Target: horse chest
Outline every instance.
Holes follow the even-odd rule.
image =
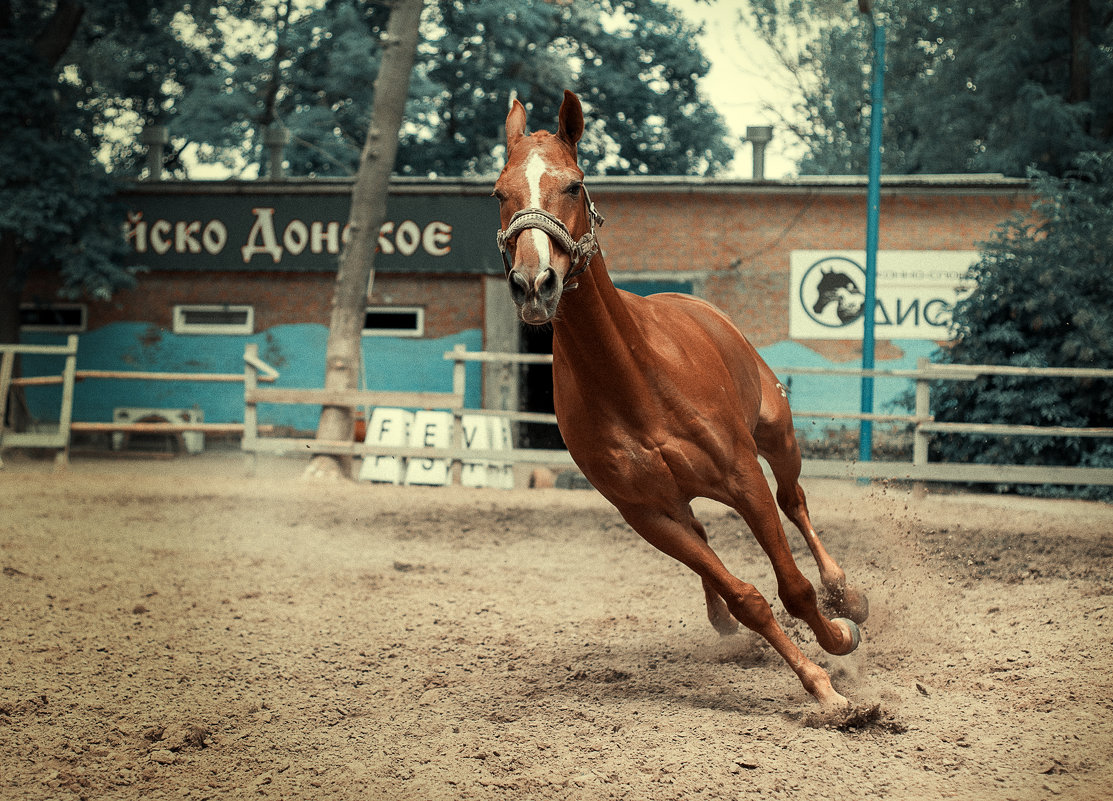
[[[641,374],[609,376],[609,380],[585,382],[584,376],[571,369],[560,370],[554,369],[554,394],[557,416],[565,443],[575,462],[596,486],[622,487],[638,492],[651,491],[661,482],[660,493],[669,488],[698,488],[721,480],[725,469],[732,467],[740,443],[728,392],[725,387],[712,400],[694,401],[690,394],[663,390]]]

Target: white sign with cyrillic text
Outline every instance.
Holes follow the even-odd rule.
[[[875,338],[881,340],[904,339],[946,340],[951,337],[950,326],[954,304],[972,288],[966,277],[968,269],[980,259],[977,251],[878,251],[874,315]],[[809,251],[793,251],[790,255],[790,337],[794,339],[862,339],[866,276],[864,251]]]

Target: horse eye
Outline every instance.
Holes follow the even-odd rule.
[[[575,182],[570,184],[565,191],[569,196],[575,197],[579,196],[580,192],[582,188],[582,182]]]
[[[492,195],[500,204],[504,202],[506,198],[504,194],[500,190],[496,189],[492,193]]]

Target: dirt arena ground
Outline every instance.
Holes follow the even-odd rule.
[[[246,477],[239,456],[214,454],[166,461],[79,458],[61,475],[44,462],[9,459],[0,479],[0,799],[801,799],[1109,799],[1113,782],[1113,507],[1102,504],[932,492],[921,498],[897,485],[820,481],[807,483],[814,519],[852,579],[869,591],[872,611],[860,649],[848,658],[825,657],[803,625],[789,630],[856,706],[856,715],[825,719],[778,656],[750,632],[720,639],[706,622],[698,579],[642,542],[594,491],[426,489],[304,482],[297,460],[263,462],[259,477]],[[708,502],[696,506],[727,565],[773,599],[775,587],[768,563],[735,513]],[[806,575],[817,573],[798,536],[790,533]]]

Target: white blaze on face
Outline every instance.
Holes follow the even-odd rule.
[[[541,180],[547,169],[547,165],[539,153],[535,152],[530,155],[525,171],[530,193],[529,206],[535,208],[541,208]],[[550,251],[548,237],[545,233],[537,229],[531,229],[527,232],[532,236],[535,248],[539,257],[538,276],[550,267],[549,256]]]

